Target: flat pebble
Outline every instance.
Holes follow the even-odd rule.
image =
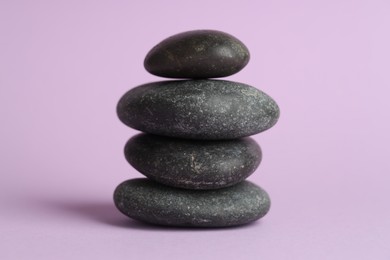
[[[159,76],[173,78],[210,78],[225,77],[236,73],[246,66],[250,57],[248,49],[243,43],[233,36],[223,32],[212,30],[195,30],[174,35],[164,40],[151,49],[145,58],[144,65],[145,69],[152,74]]]
[[[128,141],[125,147],[125,156],[128,162],[137,170],[147,177],[164,184],[175,187],[190,189],[215,189],[227,187],[235,184],[244,180],[257,169],[260,163],[262,155],[259,145],[251,138],[245,138],[229,140],[213,141],[205,141],[171,138],[147,134],[139,134]]]
[[[259,133],[268,129],[276,123],[279,117],[279,108],[275,101],[269,96],[263,92],[246,84],[221,80],[182,80],[180,81],[164,81],[145,84],[134,88],[127,92],[120,100],[117,107],[117,113],[120,120],[130,127],[148,133],[181,138],[211,140],[232,139],[248,136]]]
[[[122,213],[131,218],[141,221],[154,224],[170,226],[203,227],[224,227],[242,225],[257,220],[266,215],[270,207],[270,200],[268,194],[262,189],[251,182],[245,181],[231,187],[215,190],[188,190],[175,188],[160,184],[148,179],[134,179],[123,182],[119,185],[114,192],[114,201],[116,206]]]

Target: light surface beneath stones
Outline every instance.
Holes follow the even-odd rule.
[[[175,35],[164,40],[154,47],[147,55],[144,62],[145,69],[152,74],[159,76],[173,78],[210,78],[225,77],[236,73],[246,66],[249,60],[249,52],[246,46],[239,40],[229,34],[213,30],[196,30],[182,33]]]
[[[145,84],[132,89],[125,94],[120,100],[117,107],[117,113],[120,120],[125,124],[135,129],[152,134],[182,138],[212,140],[231,139],[253,135],[268,129],[276,123],[279,117],[279,108],[275,101],[263,92],[246,84],[221,80],[184,80],[180,81],[164,81]]]
[[[123,182],[119,185],[114,192],[114,201],[117,208],[124,214],[131,218],[141,221],[154,224],[172,226],[203,227],[226,227],[246,224],[256,220],[266,215],[270,207],[270,200],[268,194],[262,189],[253,183],[246,181],[224,189],[201,191],[180,189],[169,187],[147,179],[134,179]]]
[[[139,134],[128,141],[125,147],[125,156],[128,162],[136,169],[146,176],[156,181],[170,186],[189,189],[215,189],[227,187],[235,184],[244,180],[255,171],[260,163],[262,154],[259,145],[251,138],[245,138],[229,140],[215,141],[185,140],[187,139],[170,138],[147,134]]]

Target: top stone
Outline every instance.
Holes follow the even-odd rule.
[[[144,61],[144,68],[153,75],[170,78],[195,78],[199,79],[206,78],[216,78],[229,76],[238,72],[247,65],[250,56],[249,51],[243,43],[233,36],[223,32],[212,30],[195,30],[174,35],[162,41],[149,51]]]

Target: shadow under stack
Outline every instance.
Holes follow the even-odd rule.
[[[114,192],[114,201],[117,208],[128,217],[141,221],[159,225],[201,227],[223,227],[240,225],[252,222],[262,217],[270,210],[270,200],[268,194],[261,188],[245,179],[255,171],[261,162],[262,154],[260,147],[250,136],[271,128],[279,119],[279,109],[275,101],[265,93],[246,84],[230,81],[209,79],[229,76],[236,73],[246,66],[249,60],[249,51],[243,43],[231,35],[222,32],[210,30],[198,30],[181,33],[168,38],[157,45],[147,54],[144,64],[147,71],[157,76],[187,80],[162,81],[145,84],[131,89],[118,101],[117,112],[120,120],[129,127],[145,132],[130,138],[125,147],[125,157],[130,164],[148,178],[127,180],[119,185]]]

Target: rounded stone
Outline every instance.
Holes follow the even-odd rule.
[[[236,73],[246,66],[249,61],[250,55],[248,49],[243,43],[233,36],[223,32],[212,30],[195,30],[174,35],[162,41],[149,51],[144,61],[144,66],[147,71],[154,75],[171,78],[212,78],[225,77]]]
[[[244,180],[256,170],[260,163],[262,155],[259,145],[251,138],[245,138],[229,140],[213,141],[208,141],[190,140],[164,137],[148,134],[139,134],[128,141],[125,147],[125,156],[128,162],[137,170],[149,178],[163,184],[175,187],[189,189],[217,189],[231,186]]]
[[[246,224],[259,219],[265,215],[269,211],[270,205],[270,200],[268,194],[262,189],[253,183],[246,181],[230,187],[216,190],[188,190],[175,188],[160,184],[148,179],[133,179],[121,183],[116,189],[114,193],[114,201],[116,206],[122,213],[131,218],[141,221],[154,224],[170,226],[205,227],[224,227],[241,225]]]
[[[253,135],[268,129],[276,123],[279,117],[279,108],[275,101],[263,92],[246,84],[221,80],[184,80],[180,81],[164,81],[145,84],[132,89],[125,94],[120,100],[117,107],[117,113],[120,120],[125,124],[135,129],[152,134],[182,138],[211,140],[232,139]]]

